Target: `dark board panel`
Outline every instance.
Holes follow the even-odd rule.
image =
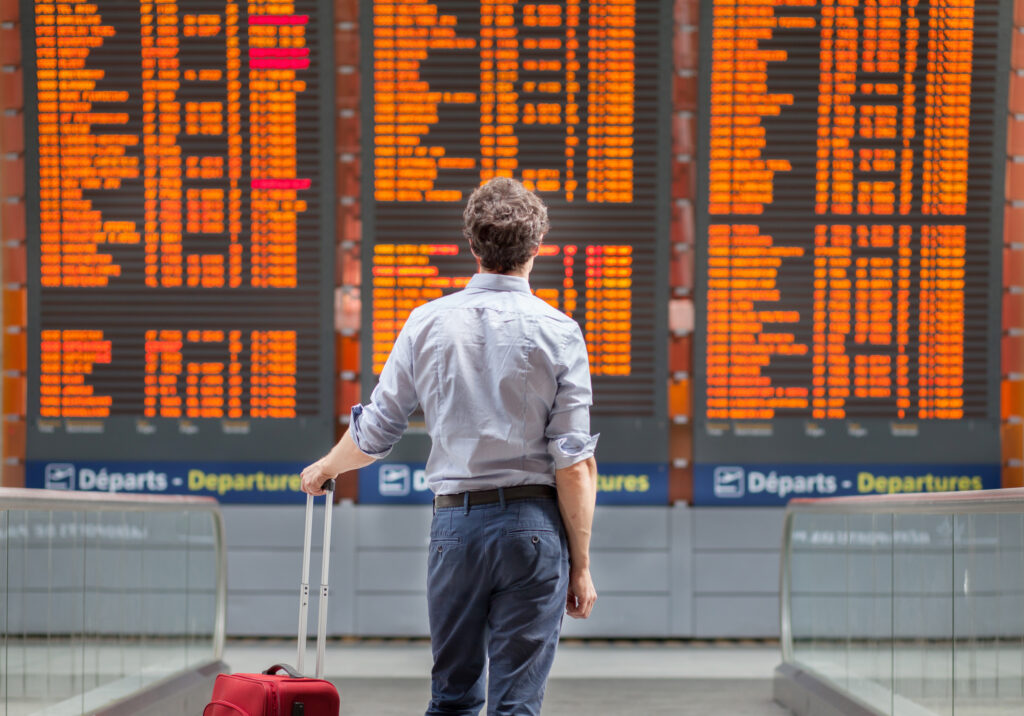
[[[127,2],[111,0],[94,3],[22,2],[29,207],[29,325],[28,460],[190,461],[303,461],[323,452],[333,438],[333,64],[330,3],[305,0],[289,3]]]
[[[943,473],[942,464],[964,466],[973,486],[999,484],[999,361],[1002,218],[1008,37],[1005,2],[965,0],[902,1],[832,0],[783,2],[706,0],[701,6],[701,112],[700,121],[694,450],[698,483],[711,480],[715,468],[744,470],[800,476],[808,494],[834,494],[813,485],[853,483],[842,472],[858,465],[877,465],[888,476]]]
[[[530,279],[535,293],[578,321],[588,344],[594,389],[593,430],[602,434],[599,458],[628,462],[667,461],[666,380],[669,116],[670,105],[669,4],[626,0],[571,0],[556,4],[451,1],[432,3],[361,3],[363,83],[363,332],[364,400],[368,396],[405,318],[416,305],[461,288],[477,268],[462,234],[462,211],[473,188],[497,173],[512,176],[538,192],[549,208],[551,227]],[[395,458],[426,458],[426,441],[414,435],[400,443]]]

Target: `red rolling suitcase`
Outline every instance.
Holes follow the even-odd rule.
[[[329,557],[334,481],[330,480],[324,487],[328,490],[324,523],[322,573],[319,606],[316,667],[316,678],[303,677],[309,594],[309,580],[313,503],[313,495],[307,497],[299,618],[297,669],[278,663],[260,674],[222,674],[217,677],[211,701],[204,709],[203,716],[338,716],[340,707],[339,694],[333,684],[323,678],[328,589]]]

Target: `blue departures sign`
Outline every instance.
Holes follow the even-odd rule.
[[[872,464],[860,465],[782,464],[699,464],[694,467],[694,505],[702,506],[783,506],[792,498],[815,498],[910,493],[935,493],[1000,488],[1000,464]]]
[[[26,465],[26,487],[31,488],[126,494],[184,495],[214,497],[222,503],[250,504],[271,503],[300,503],[306,501],[300,487],[300,473],[305,464],[293,462],[262,462],[256,463],[191,461],[187,462],[126,462],[56,461],[29,461]]]
[[[290,462],[257,463],[215,462],[156,462],[28,461],[26,468],[26,486],[30,488],[126,494],[188,495],[213,497],[226,504],[301,503],[306,499],[300,488],[300,474],[305,464]],[[598,481],[598,503],[606,505],[666,505],[668,498],[667,464],[642,464],[610,463],[601,466]],[[395,463],[384,461],[359,470],[359,502],[363,504],[429,504],[433,496],[426,485],[425,463]]]

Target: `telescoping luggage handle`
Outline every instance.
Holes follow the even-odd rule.
[[[328,595],[329,563],[331,539],[333,495],[336,480],[332,479],[323,484],[326,495],[322,557],[322,568],[318,618],[317,651],[315,670],[315,678],[323,678]],[[313,495],[308,495],[306,505],[302,576],[300,587],[300,602],[297,653],[297,672],[303,674],[306,643],[309,596],[309,579],[313,507],[314,499]]]

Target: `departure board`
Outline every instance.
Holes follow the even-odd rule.
[[[494,176],[511,176],[538,193],[548,206],[551,226],[529,280],[536,296],[578,321],[588,345],[594,389],[592,421],[607,460],[666,462],[667,202],[669,79],[670,4],[632,0],[568,0],[556,4],[453,0],[446,2],[364,2],[363,85],[363,331],[364,399],[368,396],[409,313],[418,305],[464,287],[478,267],[462,234],[462,212],[473,189]],[[413,438],[399,446],[398,456],[425,457],[425,445]]]
[[[758,464],[959,463],[999,465],[999,360],[1002,218],[1008,59],[1007,4],[994,0],[705,0],[702,5],[700,185],[695,410],[695,459],[699,466]]]
[[[333,65],[330,5],[309,1],[108,0],[22,2],[29,218],[29,372],[27,458],[31,467],[42,461],[133,461],[143,467],[167,461],[309,461],[333,441]]]

